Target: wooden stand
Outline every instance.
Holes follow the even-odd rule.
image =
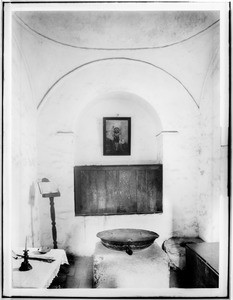
[[[54,249],[57,249],[57,233],[56,229],[55,214],[54,201],[54,197],[50,197],[50,212],[52,224],[52,233],[53,239]]]
[[[41,182],[38,182],[39,188],[43,198],[49,198],[50,200],[50,210],[52,229],[52,235],[53,239],[54,249],[57,249],[57,234],[55,218],[55,212],[54,201],[54,197],[59,197],[60,195],[58,188],[54,188],[54,187],[51,183],[47,178],[43,178]]]

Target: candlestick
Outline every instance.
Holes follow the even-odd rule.
[[[25,251],[27,251],[27,237],[26,235],[25,244]]]
[[[24,253],[24,257],[23,255],[24,260],[21,264],[20,269],[19,267],[19,271],[28,271],[32,269],[32,267],[28,261],[29,256],[28,255],[28,251],[30,250],[25,250],[23,251]],[[26,247],[26,242],[25,245]]]

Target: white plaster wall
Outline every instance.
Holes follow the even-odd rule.
[[[186,41],[169,47],[146,50],[101,51],[78,49],[55,43],[38,35],[20,22],[13,20],[13,30],[19,41],[21,51],[26,59],[32,88],[37,105],[41,104],[37,113],[38,117],[37,129],[38,173],[33,166],[23,180],[28,180],[25,191],[27,191],[29,179],[47,177],[58,184],[61,191],[61,197],[55,199],[55,205],[59,247],[64,247],[78,254],[87,255],[92,253],[96,240],[95,236],[98,231],[117,227],[139,227],[156,231],[160,234],[159,243],[171,236],[196,236],[200,233],[204,239],[211,240],[212,234],[218,226],[218,198],[220,181],[217,173],[220,168],[218,98],[218,68],[210,68],[219,44],[219,24],[217,23],[206,31]],[[76,164],[154,163],[163,162],[164,177],[163,214],[145,215],[97,217],[74,217],[73,168]],[[132,116],[132,155],[128,157],[102,157],[102,117],[113,116]],[[48,199],[39,199],[42,243],[52,246],[51,227]],[[35,134],[33,121],[36,114],[33,105],[28,103],[26,97],[24,106],[28,107],[23,123],[27,125],[25,138],[34,142]],[[16,131],[20,132],[20,139],[24,137],[24,130],[15,125]],[[156,137],[158,127],[165,131]],[[22,167],[17,166],[18,178],[22,171]],[[35,149],[29,154],[36,160]],[[149,44],[153,43],[153,36],[148,37]],[[137,135],[138,131],[141,136],[139,141]],[[222,177],[226,172],[222,168]],[[189,27],[187,23],[186,38]],[[224,162],[227,157],[222,154]],[[167,131],[178,131],[171,134]],[[22,76],[20,68],[17,72]],[[207,74],[209,67],[212,71]],[[198,110],[199,103],[202,107]]]
[[[13,43],[12,80],[11,115],[12,132],[11,137],[12,146],[11,151],[11,160],[12,166],[11,173],[12,204],[12,214],[11,218],[12,222],[11,226],[12,230],[12,246],[24,246],[26,237],[28,237],[28,246],[35,246],[39,245],[40,237],[40,230],[38,206],[37,188],[36,184],[37,180],[37,156],[36,131],[37,112],[32,90],[30,83],[30,77],[24,57],[20,51],[20,47],[14,38]]]
[[[196,144],[198,140],[198,109],[190,96],[180,83],[166,73],[157,68],[141,63],[121,59],[98,62],[77,70],[62,80],[50,93],[39,113],[38,124],[38,147],[39,177],[47,177],[57,183],[61,191],[61,197],[55,199],[58,236],[58,245],[80,255],[89,255],[93,253],[98,231],[111,228],[124,227],[142,228],[156,231],[160,236],[159,242],[173,235],[185,235],[194,236],[198,235],[195,205],[197,197],[197,190],[196,179],[198,167],[198,157]],[[163,161],[164,168],[163,191],[163,200],[164,210],[162,214],[147,215],[80,217],[74,217],[73,166],[79,164],[104,164],[157,163]],[[102,152],[102,117],[113,115],[132,116],[132,155],[123,157],[103,157]],[[42,242],[48,245],[52,243],[49,222],[49,210],[48,201],[42,200],[40,204],[41,219],[45,220],[42,225]],[[161,133],[159,138],[155,137],[161,131],[177,131],[177,133]],[[163,143],[163,158],[158,156]],[[160,145],[157,149],[156,142]]]
[[[77,117],[77,121],[75,125],[75,165],[90,165],[94,164],[98,165],[103,164],[137,164],[162,163],[162,158],[161,154],[162,140],[158,141],[156,137],[162,130],[161,122],[159,118],[151,105],[147,104],[142,98],[130,93],[116,92],[112,92],[98,97],[85,107]],[[103,156],[103,117],[118,117],[131,117],[131,156]]]
[[[224,166],[224,160],[227,156],[221,146],[220,108],[219,63],[219,52],[217,52],[208,71],[205,84],[203,88],[203,92],[200,105],[200,147],[199,151],[200,155],[199,178],[199,198],[197,204],[198,216],[199,236],[209,242],[215,242],[219,241],[219,228],[220,196],[226,194],[226,169]],[[226,201],[225,197],[222,201]]]

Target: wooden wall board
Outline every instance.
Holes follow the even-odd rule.
[[[74,176],[75,210],[75,215],[98,215],[121,214],[139,214],[162,213],[162,165],[155,164],[157,165],[147,165],[95,166],[74,166]]]

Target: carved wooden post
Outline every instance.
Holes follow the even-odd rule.
[[[54,249],[57,249],[57,234],[55,218],[55,212],[54,201],[54,197],[59,197],[60,195],[60,193],[57,187],[54,187],[52,183],[46,178],[43,178],[38,184],[40,191],[40,192],[44,198],[49,198],[50,200],[50,212],[52,224],[52,235],[53,239]]]
[[[57,249],[57,233],[56,229],[55,214],[54,201],[54,197],[50,197],[50,210],[52,225],[52,233],[53,239],[54,249]]]

